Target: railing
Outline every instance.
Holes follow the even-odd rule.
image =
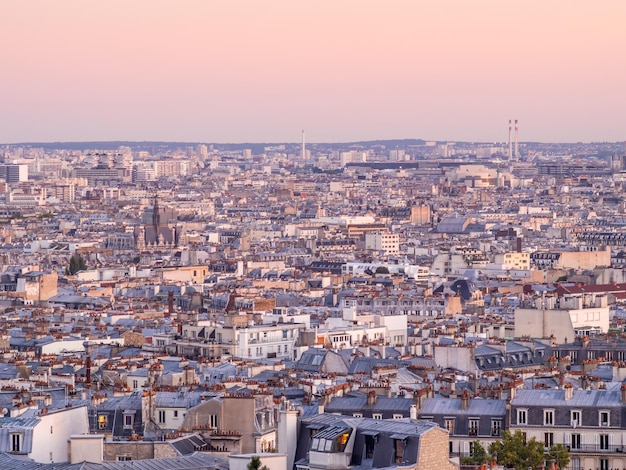
[[[612,445],[590,444],[581,444],[581,445],[574,447],[566,445],[565,447],[569,450],[570,453],[622,453],[626,454],[626,447],[622,445]]]

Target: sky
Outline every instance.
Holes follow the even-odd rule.
[[[299,142],[303,128],[309,142],[343,142],[380,139],[420,138],[431,140],[502,142],[508,139],[508,119],[519,119],[519,141],[566,142],[626,141],[626,1],[534,0],[119,0],[2,0],[0,7],[0,143],[104,140],[216,142]]]

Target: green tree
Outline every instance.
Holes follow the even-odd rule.
[[[482,444],[477,440],[470,443],[471,455],[462,459],[464,464],[473,465],[481,465],[488,461],[488,456],[486,451]]]
[[[567,467],[570,462],[570,458],[569,451],[562,444],[558,444],[550,447],[548,454],[548,463],[552,462],[556,462],[559,469],[563,469]]]
[[[544,460],[544,446],[542,442],[537,441],[534,437],[527,441],[521,431],[516,430],[514,434],[509,431],[503,431],[502,440],[496,441],[489,445],[489,454],[495,459],[498,464],[517,470],[527,470],[529,467],[533,469],[543,464]]]
[[[87,269],[86,261],[78,254],[74,254],[69,261],[69,265],[66,269],[66,274],[70,275],[74,275],[79,271]]]
[[[269,470],[268,466],[262,465],[262,464],[259,456],[252,456],[250,459],[249,463],[247,465],[247,470]]]

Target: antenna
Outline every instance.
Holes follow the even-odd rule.
[[[306,156],[305,139],[305,131],[306,130],[302,129],[302,134],[301,153],[301,160],[305,160]]]
[[[509,148],[508,157],[510,161],[512,158],[512,143],[511,139],[512,123],[511,119],[509,119],[508,139],[508,144]]]

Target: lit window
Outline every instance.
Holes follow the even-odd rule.
[[[98,418],[98,428],[101,429],[106,429],[107,427],[107,416],[105,415],[99,415]]]

